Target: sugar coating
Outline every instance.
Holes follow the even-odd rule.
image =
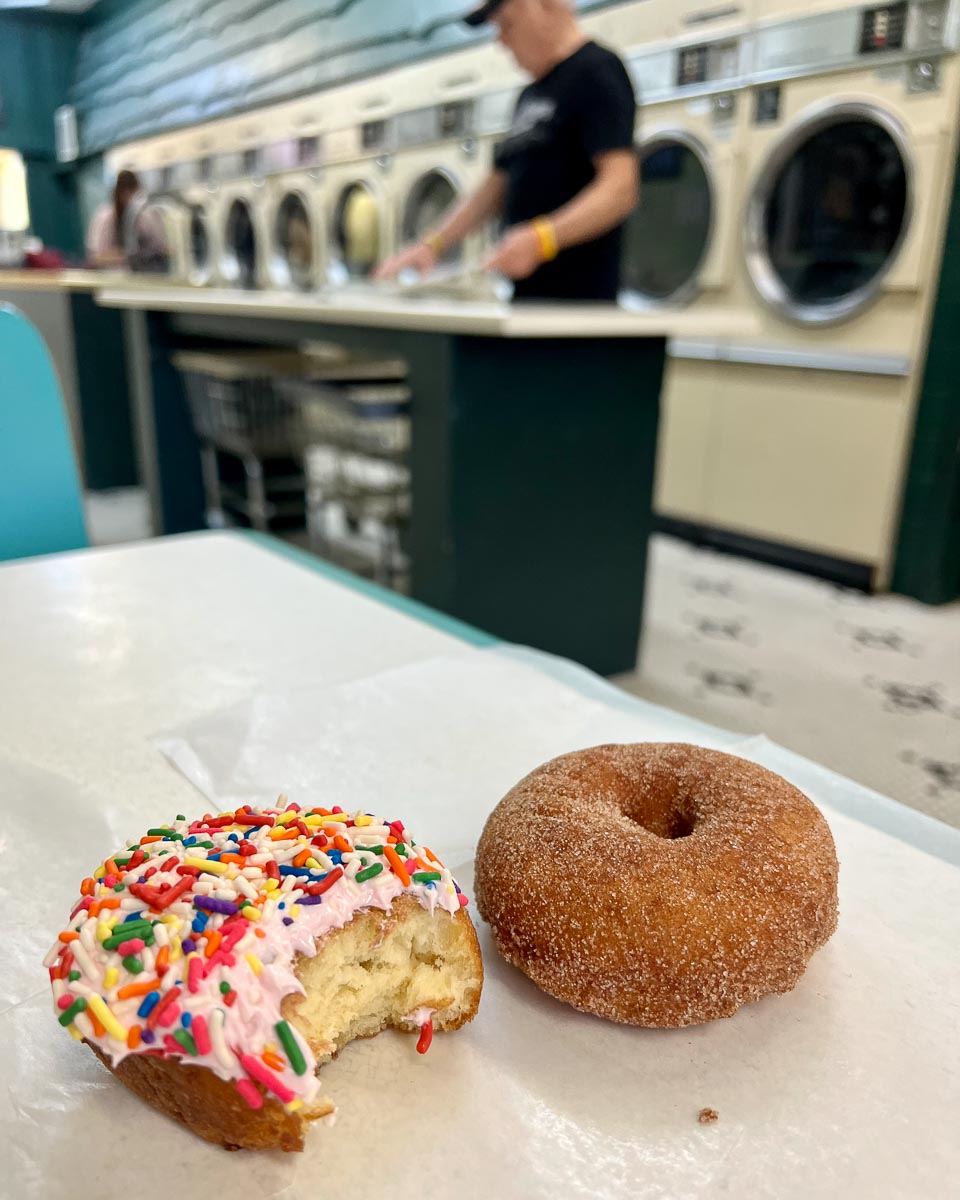
[[[558,757],[535,770],[509,792],[488,819],[478,847],[475,882],[477,906],[502,954],[549,994],[574,1007],[617,1022],[644,1026],[679,1027],[730,1016],[746,1003],[794,988],[812,955],[836,929],[838,864],[830,828],[811,800],[781,777],[741,758],[683,743],[605,745]]]

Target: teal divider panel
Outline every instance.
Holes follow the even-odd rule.
[[[237,534],[279,555],[354,591],[397,610],[432,627],[477,647],[491,646],[500,643],[497,638],[408,597],[391,591],[270,535],[251,530],[244,530]]]
[[[0,305],[0,362],[3,376],[0,385],[0,560],[75,549],[87,546],[79,479],[64,404],[51,358],[39,333],[23,315],[9,305]]]
[[[86,154],[119,142],[203,121],[315,91],[437,53],[458,49],[490,37],[490,30],[470,31],[459,18],[471,7],[471,0],[131,0],[121,5],[106,0],[92,10],[80,41],[76,80],[71,98],[81,116],[81,137]],[[611,0],[586,0],[578,6],[583,11],[608,6]]]

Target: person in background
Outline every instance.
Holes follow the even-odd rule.
[[[123,169],[117,175],[111,199],[97,210],[89,223],[86,241],[86,254],[89,265],[99,268],[116,268],[131,266],[141,269],[162,269],[168,254],[165,235],[162,225],[145,206],[145,200],[138,177],[133,171]],[[136,262],[130,262],[131,253]]]
[[[388,278],[407,268],[428,274],[451,248],[492,218],[501,217],[506,230],[483,267],[513,279],[515,299],[615,301],[619,290],[622,226],[638,201],[639,182],[634,140],[636,101],[630,77],[618,56],[585,36],[567,0],[488,0],[465,19],[471,26],[493,21],[501,42],[533,80],[519,95],[510,131],[496,148],[493,168],[484,181],[416,245],[404,249],[381,264],[376,277]]]

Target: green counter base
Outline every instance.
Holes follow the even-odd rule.
[[[153,314],[148,320],[161,505],[165,532],[177,532],[204,525],[196,448],[181,386],[168,360],[173,348],[195,338],[293,345],[306,339],[335,341],[352,349],[405,358],[413,393],[411,589],[414,599],[490,635],[567,657],[605,675],[634,669],[639,646],[665,341],[664,337],[567,339],[490,337],[249,318]]]

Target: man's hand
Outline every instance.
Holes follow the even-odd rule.
[[[423,275],[427,274],[433,270],[437,262],[437,255],[431,247],[424,243],[418,243],[403,250],[389,257],[378,267],[373,278],[378,281],[394,278],[403,270],[414,270]]]
[[[482,265],[484,270],[501,273],[508,278],[515,280],[527,278],[542,264],[543,256],[540,241],[532,223],[523,223],[509,230],[503,237]]]

